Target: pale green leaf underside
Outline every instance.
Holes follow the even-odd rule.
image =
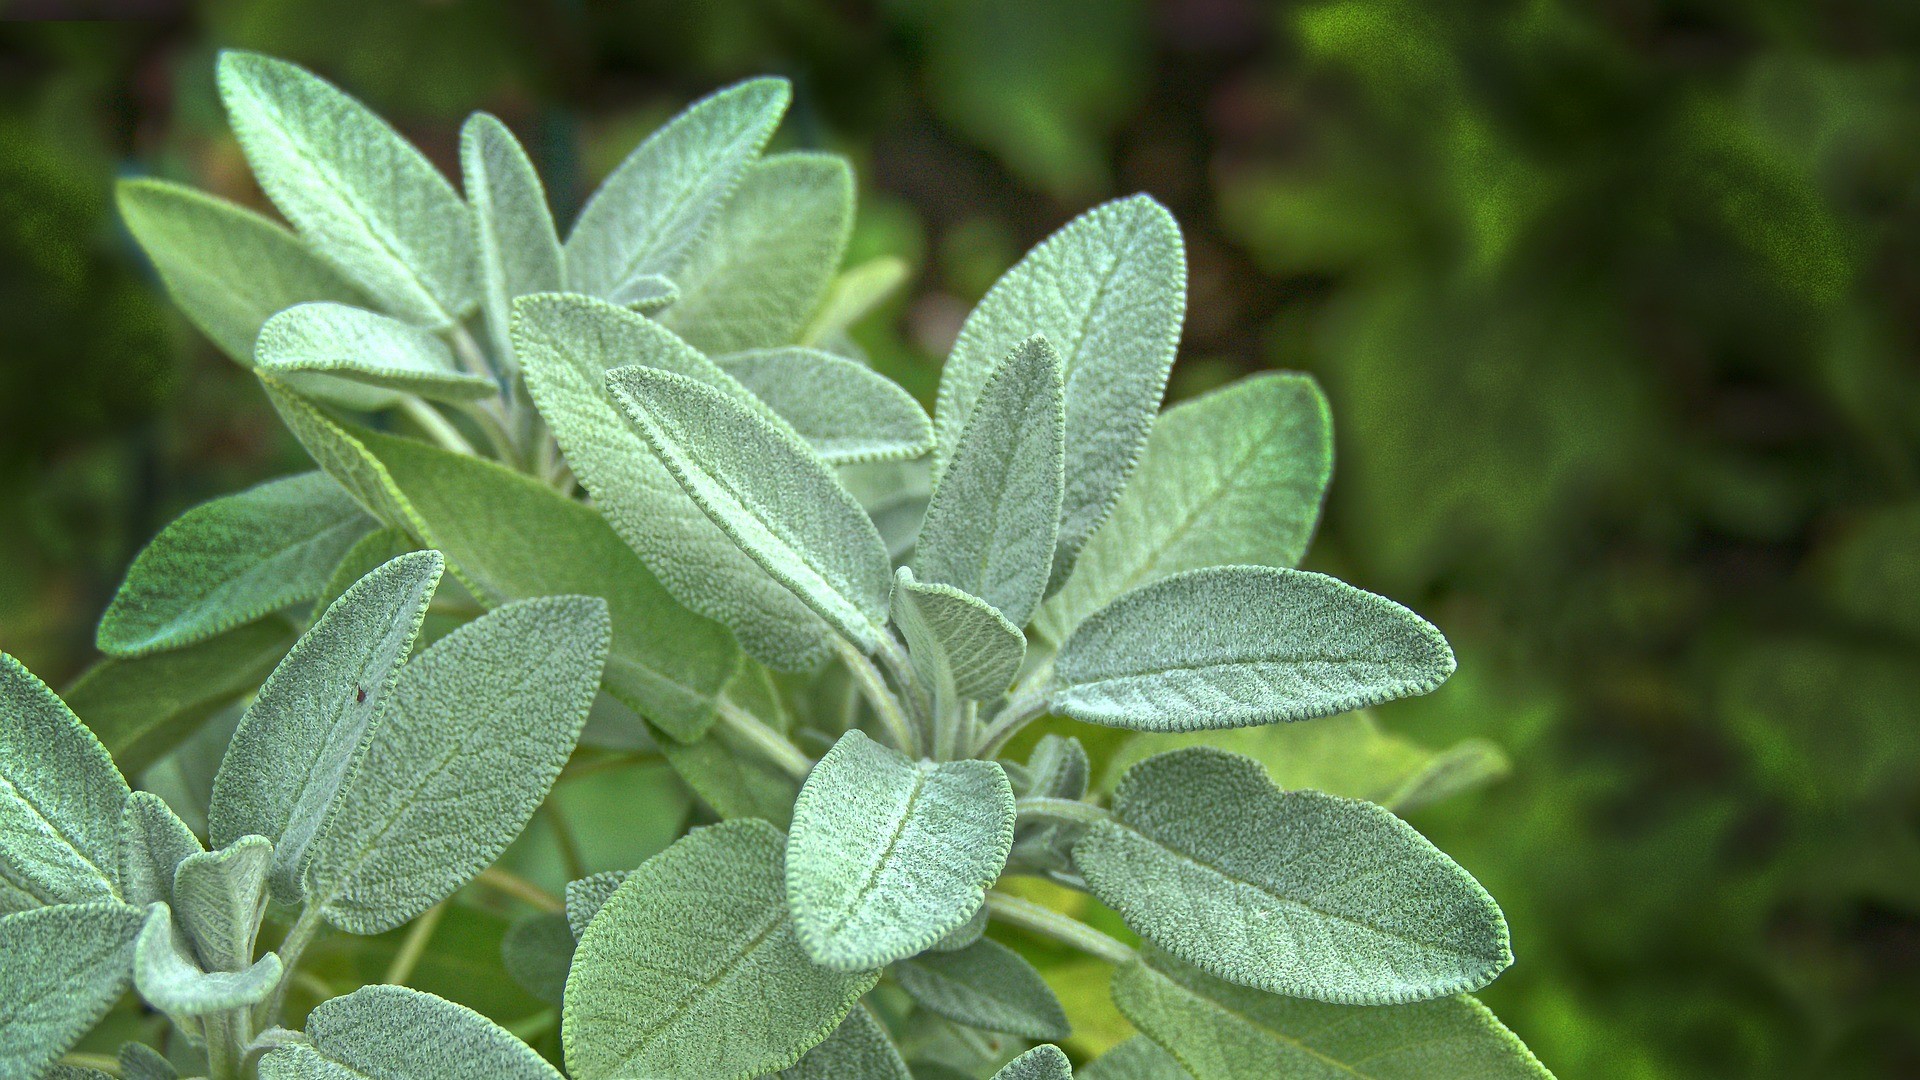
[[[918,403],[894,382],[860,363],[815,349],[794,347],[741,352],[719,358],[721,367],[782,417],[825,461],[838,465],[916,457],[927,452],[932,446],[932,425]]]
[[[500,388],[491,378],[458,371],[451,350],[433,334],[398,320],[344,304],[308,302],[274,315],[261,329],[253,353],[257,368],[305,394],[357,410],[376,410],[395,406],[408,394],[448,402],[468,402],[497,394]]]
[[[1060,352],[1066,377],[1066,483],[1057,550],[1048,591],[1064,583],[1079,551],[1106,516],[1136,462],[1157,413],[1175,351],[1185,307],[1186,267],[1180,232],[1169,212],[1148,197],[1135,196],[1095,207],[1050,236],[1001,277],[967,319],[944,369],[934,419],[940,460],[950,459],[986,382],[1003,357],[1032,334],[1044,335]]]
[[[175,1017],[194,1017],[251,1006],[269,997],[283,973],[279,956],[270,952],[241,971],[207,971],[195,956],[190,941],[176,925],[165,903],[154,903],[150,908],[134,949],[133,966],[134,983],[142,998],[155,1008]]]
[[[0,1080],[39,1080],[45,1070],[100,1019],[129,983],[134,942],[141,929],[144,911],[117,902],[50,906],[0,917],[0,1026]]]
[[[0,911],[40,904],[66,904],[117,899],[120,815],[130,792],[107,751],[57,696],[14,657],[0,652]]]
[[[357,305],[368,302],[360,290],[285,228],[243,207],[180,185],[149,179],[120,181],[115,190],[122,219],[153,263],[175,304],[217,346],[239,364],[252,367],[253,347],[260,328],[272,315],[297,304],[323,300]]]
[[[554,597],[510,603],[464,625],[422,652],[402,668],[386,709],[338,794],[311,849],[306,887],[332,924],[353,933],[376,934],[411,919],[446,897],[496,859],[532,816],[574,748],[599,682],[609,637],[605,604],[588,597]]]
[[[1043,608],[1037,623],[1052,641],[1062,641],[1086,617],[1129,590],[1182,571],[1229,564],[1293,567],[1303,556],[1317,524],[1333,461],[1332,428],[1327,402],[1310,376],[1264,372],[1170,409],[1156,420],[1139,466],[1125,486],[1109,518],[1086,544],[1066,585]]]
[[[1014,950],[984,937],[964,949],[948,952],[931,952],[902,961],[893,968],[894,979],[919,1005],[945,1018],[972,1027],[1038,1041],[1065,1039],[1071,1032],[1066,1013],[1040,973]]]
[[[810,963],[794,935],[785,900],[782,835],[764,822],[744,819],[697,830],[634,871],[600,909],[581,940],[566,989],[563,1029],[569,1073],[578,1080],[658,1076],[686,1080],[742,1080],[789,1067],[832,1033],[880,973],[839,973]]]
[[[1057,1046],[1046,1044],[1025,1052],[995,1073],[993,1080],[1072,1080],[1073,1073],[1069,1059]]]
[[[1086,1066],[1079,1074],[1080,1080],[1194,1080],[1172,1053],[1144,1036],[1134,1036],[1115,1046]]]
[[[390,126],[343,92],[295,65],[255,54],[227,51],[219,62],[219,85],[234,131],[264,191],[317,251],[394,314],[413,322],[442,327],[469,309],[475,296],[472,226],[468,210],[446,179]]]
[[[304,473],[271,481],[197,506],[172,522],[141,551],[101,620],[97,635],[98,648],[111,656],[137,656],[195,643],[288,606],[320,596],[333,569],[345,552],[376,525],[344,490],[322,473]]]
[[[947,452],[916,547],[913,569],[922,580],[951,585],[989,602],[1017,627],[1024,627],[1046,591],[1059,530],[1067,464],[1065,386],[1060,357],[1048,340],[1035,335],[1016,344],[982,385],[972,412]]]
[[[1463,995],[1414,1004],[1380,1007],[1332,1005],[1273,995],[1219,981],[1169,958],[1155,956],[1116,971],[1112,997],[1136,1027],[1163,1044],[1201,1080],[1264,1080],[1279,1075],[1307,1080],[1550,1080],[1551,1075],[1516,1037],[1474,998]]]
[[[672,278],[680,292],[660,320],[694,347],[712,354],[793,344],[824,297],[845,249],[853,219],[854,185],[851,167],[838,155],[787,152],[749,164],[736,189]]]
[[[1233,566],[1184,572],[1129,592],[1083,622],[1063,646],[1056,663],[1052,706],[1059,714],[1094,723],[1156,732],[1236,727],[1313,719],[1432,691],[1454,671],[1455,659],[1440,631],[1401,605],[1323,575],[1279,568]]]
[[[476,113],[463,125],[460,144],[463,179],[472,214],[480,270],[481,304],[491,342],[512,368],[510,326],[512,301],[520,296],[563,289],[565,281],[562,251],[543,185],[524,149],[506,126],[491,114]]]
[[[322,1003],[307,1016],[306,1031],[313,1045],[274,1049],[261,1061],[262,1080],[445,1080],[450,1077],[495,1080],[559,1080],[561,1074],[516,1037],[476,1012],[430,994],[401,986],[373,985]]]
[[[863,1004],[856,1004],[846,1018],[827,1039],[811,1049],[794,1065],[770,1075],[770,1080],[914,1080],[883,1026]]]
[[[950,586],[917,582],[909,568],[901,567],[897,572],[890,608],[894,623],[902,630],[914,667],[935,691],[936,700],[991,700],[1007,690],[1019,672],[1027,648],[1024,634],[985,601]]]
[[[862,650],[874,651],[885,615],[891,568],[884,544],[863,509],[789,426],[755,413],[732,396],[698,381],[655,368],[629,366],[607,374],[608,390],[679,485],[755,563]]]
[[[1114,797],[1112,820],[1095,826],[1076,844],[1072,855],[1094,893],[1120,913],[1131,927],[1165,951],[1220,978],[1267,991],[1343,1004],[1386,1005],[1443,997],[1483,987],[1512,961],[1506,922],[1494,902],[1470,875],[1404,822],[1378,806],[1309,791],[1281,792],[1253,759],[1198,746],[1149,759],[1130,770]]]

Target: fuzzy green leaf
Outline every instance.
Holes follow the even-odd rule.
[[[571,754],[600,680],[610,633],[605,604],[594,597],[557,597],[509,603],[453,631],[406,664],[395,683],[389,704],[329,811],[307,863],[307,889],[333,926],[361,935],[383,932],[412,918],[446,897],[495,860],[527,823]]]
[[[1007,690],[1019,672],[1026,653],[1026,638],[1005,616],[984,601],[952,586],[917,582],[908,567],[898,568],[890,608],[893,620],[906,639],[912,663],[921,676],[934,689],[937,702],[993,699]]]
[[[472,212],[480,271],[481,303],[491,341],[512,368],[510,324],[513,300],[520,296],[563,289],[565,280],[562,251],[543,185],[524,149],[505,124],[490,114],[476,113],[462,126],[461,155],[464,184]]]
[[[965,949],[948,952],[931,952],[902,961],[892,969],[898,985],[922,1007],[957,1023],[1037,1041],[1065,1039],[1071,1032],[1066,1013],[1041,974],[1014,950],[984,937]]]
[[[569,927],[576,940],[583,936],[588,926],[606,902],[625,880],[630,871],[605,871],[567,883],[565,890],[566,915]]]
[[[910,559],[930,500],[932,482],[930,465],[925,459],[865,463],[841,467],[838,471],[841,481],[859,500],[887,544],[890,557],[897,563]]]
[[[825,657],[831,631],[798,597],[763,571],[686,493],[610,398],[604,386],[608,367],[637,362],[704,381],[765,409],[761,403],[705,357],[653,321],[585,296],[544,295],[520,299],[515,306],[514,343],[530,392],[577,476],[611,526],[684,605],[731,628],[744,649],[766,664],[791,669],[809,669]]]
[[[1152,731],[1178,731],[1249,726],[1322,717],[1432,691],[1454,672],[1454,655],[1437,629],[1403,606],[1324,575],[1278,568],[1233,566],[1188,571],[1133,590],[1084,621],[1063,646],[1055,666],[1054,712],[1087,722]]]
[[[290,904],[303,896],[302,880],[311,848],[366,733],[381,708],[413,644],[444,563],[437,551],[403,555],[369,574],[325,610],[268,679],[240,722],[216,777],[208,818],[214,847],[223,847],[245,835],[265,836],[276,844],[272,880],[274,897]]]
[[[367,302],[360,290],[285,228],[247,209],[195,190],[156,179],[121,180],[115,194],[123,220],[153,263],[175,304],[215,345],[240,364],[252,367],[254,342],[262,325],[275,313],[297,304],[316,301],[362,304]]]
[[[501,951],[502,967],[512,979],[536,999],[556,1007],[562,1003],[565,984],[577,940],[566,915],[543,912],[515,921],[502,940]]]
[[[333,303],[307,303],[272,316],[261,329],[253,353],[257,368],[308,396],[359,410],[392,408],[409,395],[450,402],[472,401],[498,394],[499,387],[492,378],[459,371],[450,349],[429,331],[353,306]]]
[[[824,297],[846,246],[853,218],[854,186],[851,166],[837,155],[787,152],[750,164],[736,189],[673,278],[680,292],[660,321],[697,349],[713,354],[786,345],[794,342]]]
[[[815,767],[800,793],[788,842],[786,891],[798,938],[813,961],[841,971],[874,969],[924,950],[970,920],[1004,867],[1013,836],[1014,812],[1012,789],[998,764],[984,761],[916,762],[854,730],[846,733]]]
[[[783,837],[767,823],[743,819],[697,830],[635,870],[611,896],[583,935],[567,985],[563,1027],[567,1067],[576,1080],[632,1076],[670,1076],[680,1080],[744,1080],[791,1066],[834,1031],[880,972],[840,973],[811,963],[795,938],[784,895]]]
[[[1058,355],[1047,339],[1037,336],[1019,342],[987,379],[938,476],[914,557],[914,570],[923,580],[950,585],[987,600],[1017,627],[1025,626],[1046,590],[1059,528],[1066,461],[1063,369]]]
[[[814,316],[798,340],[802,345],[819,346],[843,334],[890,297],[908,278],[911,269],[897,256],[876,257],[844,271],[835,278]]]
[[[239,972],[253,962],[255,935],[267,901],[266,884],[273,862],[272,843],[260,835],[241,838],[220,851],[189,854],[176,868],[171,894],[174,919],[185,933],[202,968],[208,971]]]
[[[1043,1044],[1022,1054],[995,1073],[993,1080],[1072,1080],[1073,1073],[1069,1059],[1059,1048],[1050,1044]]]
[[[418,516],[404,495],[397,489],[383,464],[369,453],[364,445],[312,402],[281,381],[269,375],[262,375],[259,381],[281,419],[322,471],[326,472],[368,512],[384,525],[413,535],[421,531]]]
[[[197,837],[160,797],[145,791],[133,791],[125,802],[120,818],[119,894],[126,903],[139,907],[158,901],[172,902],[176,868],[188,857],[204,851]]]
[[[989,913],[984,903],[967,921],[929,946],[929,950],[935,952],[955,952],[968,948],[982,938],[989,922]]]
[[[1131,589],[1183,571],[1227,564],[1291,567],[1297,565],[1312,538],[1331,471],[1333,451],[1331,419],[1327,402],[1311,377],[1290,373],[1262,373],[1173,408],[1156,419],[1140,464],[1116,503],[1110,518],[1087,543],[1067,584],[1043,608],[1038,625],[1053,641],[1061,641],[1089,615]]]
[[[122,1045],[118,1057],[122,1077],[126,1080],[178,1080],[179,1074],[173,1065],[158,1051],[141,1043],[127,1043]]]
[[[1180,232],[1171,215],[1151,198],[1136,196],[1102,205],[1083,214],[1033,249],[999,280],[969,316],[944,369],[935,414],[938,459],[948,462],[956,452],[962,433],[992,373],[1013,348],[1034,334],[1044,335],[1060,353],[1066,379],[1066,487],[1048,592],[1065,582],[1082,546],[1101,524],[1129,476],[1152,427],[1173,360],[1185,306],[1186,268]]]
[[[616,290],[613,296],[609,298],[612,303],[637,313],[650,315],[672,305],[679,298],[679,287],[665,276],[648,274],[635,278]]]
[[[695,242],[703,235],[779,122],[792,95],[785,79],[758,78],[726,88],[694,104],[644,141],[608,176],[583,209],[565,243],[565,263],[569,289],[611,299],[634,278],[652,274],[675,277]]]
[[[1091,764],[1085,749],[1076,738],[1047,734],[1038,741],[1015,782],[1016,791],[1021,797],[1078,800],[1085,796],[1091,780]],[[1071,870],[1071,847],[1084,830],[1079,825],[1042,821],[1023,822],[1017,831],[1012,859],[1035,865],[1063,870]]]
[[[469,310],[475,295],[472,225],[468,209],[444,177],[395,130],[354,99],[296,65],[251,53],[225,52],[219,62],[219,85],[234,131],[263,189],[317,252],[397,316],[431,326],[447,326]]]
[[[1406,823],[1378,806],[1307,791],[1281,792],[1253,759],[1197,746],[1152,758],[1130,770],[1114,796],[1111,820],[1095,825],[1072,852],[1092,891],[1152,943],[1218,977],[1266,991],[1342,1004],[1396,1004],[1451,995],[1483,987],[1512,962],[1507,926],[1496,904],[1471,876]]]
[[[123,657],[138,656],[195,643],[290,605],[319,597],[339,559],[376,524],[325,474],[309,472],[275,480],[196,506],[167,526],[137,556],[98,626],[97,645],[106,654]]]
[[[801,783],[730,726],[715,726],[699,742],[666,744],[661,750],[677,776],[721,819],[762,818],[783,829],[790,822],[793,805]]]
[[[608,372],[607,387],[659,460],[715,523],[769,575],[865,652],[873,652],[882,629],[892,568],[879,533],[855,499],[838,482],[827,465],[785,424],[757,414],[730,395],[695,380],[660,369],[635,366]]]
[[[286,1045],[267,1053],[260,1065],[261,1080],[445,1080],[450,1077],[498,1080],[560,1080],[560,1074],[522,1041],[472,1009],[420,991],[398,986],[372,985],[322,1003],[308,1015],[305,1030],[313,1045]]]
[[[1112,1048],[1081,1070],[1079,1080],[1194,1080],[1172,1053],[1146,1037],[1134,1036]]]
[[[130,791],[106,749],[46,685],[11,656],[0,652],[0,912],[38,905],[117,899],[120,815]]]
[[[932,425],[917,402],[893,381],[857,362],[815,349],[792,347],[742,352],[720,358],[721,366],[794,428],[825,461],[837,465],[917,457],[932,448]]]
[[[36,1080],[90,1028],[121,995],[130,980],[133,945],[143,923],[144,911],[115,902],[55,905],[0,917],[0,1033],[0,1080]]]
[[[809,1051],[795,1064],[769,1076],[767,1080],[913,1080],[884,1027],[863,1004],[857,1004],[831,1035]]]
[[[1146,1034],[1167,1047],[1198,1080],[1264,1080],[1279,1075],[1307,1080],[1551,1080],[1551,1076],[1526,1047],[1479,1002],[1465,995],[1412,1004],[1383,1007],[1333,1005],[1273,995],[1223,982],[1167,957],[1153,956],[1118,969],[1113,980],[1113,998],[1128,1018]]]
[[[194,954],[192,943],[177,925],[165,902],[150,905],[144,926],[138,937],[133,958],[134,982],[141,996],[153,1007],[172,1016],[189,1018],[251,1006],[268,998],[280,980],[283,968],[278,956],[270,952],[241,971],[205,970]]]

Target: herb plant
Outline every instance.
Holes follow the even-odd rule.
[[[762,152],[789,99],[785,82],[754,79],[701,101],[640,145],[590,200],[562,244],[529,158],[497,119],[476,115],[461,137],[464,195],[360,104],[292,64],[228,53],[219,86],[259,183],[298,232],[189,189],[140,179],[120,191],[126,220],[185,313],[259,381],[319,468],[192,509],[140,554],[99,627],[103,662],[62,701],[9,658],[0,676],[0,1079],[85,1075],[305,1078],[491,1076],[716,1080],[909,1077],[1068,1078],[1069,1014],[1040,970],[988,929],[1047,939],[1112,966],[1112,1000],[1141,1033],[1082,1069],[1087,1078],[1540,1077],[1546,1071],[1470,994],[1512,961],[1502,913],[1472,877],[1383,805],[1276,782],[1311,744],[1247,738],[1320,717],[1381,801],[1404,807],[1459,788],[1486,769],[1483,752],[1416,762],[1357,710],[1436,688],[1455,666],[1441,633],[1403,606],[1296,566],[1313,531],[1331,464],[1327,405],[1307,378],[1267,374],[1159,413],[1185,306],[1184,254],[1173,218],[1145,196],[1104,204],[1066,225],[1001,278],[968,319],[945,367],[933,415],[866,363],[845,332],[899,277],[886,261],[839,272],[852,216],[851,170],[828,154]],[[600,747],[661,754],[716,818],[642,863],[581,877],[515,929],[503,960],[560,1006],[558,1063],[475,1011],[400,985],[367,985],[293,1015],[290,994],[315,935],[425,927],[390,971],[402,983],[441,906],[479,874],[539,902],[539,889],[491,867],[563,774]],[[211,784],[203,841],[166,800],[127,785],[234,702],[245,703]],[[130,1043],[113,1062],[67,1052],[129,985],[185,1037],[171,1055]],[[1026,731],[1047,716],[1139,732],[1109,799],[1072,727]],[[1031,896],[1029,881],[1094,896],[1119,915],[1128,941]]]

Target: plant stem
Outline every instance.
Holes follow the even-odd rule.
[[[1117,966],[1126,964],[1136,957],[1135,951],[1123,943],[1062,913],[1014,896],[996,891],[988,891],[985,902],[992,918],[1079,950]]]
[[[510,872],[496,866],[484,869],[475,876],[474,883],[494,890],[499,893],[522,901],[539,910],[549,913],[564,913],[566,909],[563,901],[536,885]]]
[[[934,701],[931,691],[922,685],[918,675],[904,649],[891,632],[883,627],[879,630],[876,654],[899,690],[898,699],[903,700],[916,724],[924,746],[932,747],[937,745],[941,703]]]
[[[391,985],[404,985],[419,963],[434,932],[446,912],[447,901],[441,901],[416,918],[390,964],[382,981]]]
[[[997,756],[1014,737],[1027,725],[1047,712],[1047,695],[1041,690],[1031,690],[1011,700],[1000,711],[982,734],[979,746],[974,756],[990,760]]]
[[[776,765],[796,779],[804,781],[815,763],[809,757],[784,736],[742,708],[723,697],[717,701],[719,722],[730,731],[750,743]]]
[[[409,396],[401,399],[400,409],[418,425],[438,444],[448,450],[469,456],[478,456],[474,447],[438,410],[418,397]]]
[[[1108,820],[1110,814],[1102,808],[1080,800],[1045,797],[1028,797],[1016,800],[1016,811],[1021,819],[1034,819],[1049,822],[1089,826]]]
[[[886,684],[882,674],[870,659],[851,644],[836,636],[834,642],[863,694],[878,715],[885,732],[897,749],[911,757],[918,757],[923,753],[918,734],[905,716],[898,698]]]
[[[586,876],[585,862],[575,837],[561,809],[554,800],[548,799],[541,804],[538,812],[545,817],[554,834],[556,843],[569,880],[575,880]]]
[[[272,994],[252,1010],[252,1027],[262,1029],[278,1022],[287,992],[292,982],[302,954],[321,926],[321,913],[318,905],[307,904],[277,949],[283,966],[283,974]]]
[[[465,326],[457,323],[452,327],[451,343],[456,356],[462,367],[470,373],[494,379],[498,378],[490,362],[476,340]]]

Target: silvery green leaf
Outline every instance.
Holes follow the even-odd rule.
[[[426,550],[429,546],[417,542],[404,531],[390,526],[381,526],[364,536],[343,554],[335,566],[319,599],[315,601],[314,612],[323,611],[363,577],[388,561],[413,551]]]
[[[786,892],[798,939],[814,962],[841,971],[873,970],[924,950],[971,919],[1002,870],[1012,841],[1015,813],[1011,787],[998,764],[984,761],[916,762],[856,731],[848,731],[815,766],[799,795],[787,844]]]
[[[930,952],[904,960],[892,967],[892,975],[905,992],[927,1010],[963,1025],[1039,1041],[1064,1039],[1072,1032],[1066,1013],[1040,973],[1014,950],[984,937],[962,951]]]
[[[159,1051],[140,1043],[125,1043],[117,1055],[123,1080],[178,1080],[179,1072]]]
[[[1037,742],[1023,771],[1025,784],[1016,783],[1016,791],[1025,797],[1077,800],[1085,796],[1091,780],[1091,764],[1084,748],[1076,738],[1047,734]],[[1020,826],[1011,858],[1036,866],[1065,870],[1071,868],[1071,847],[1083,831],[1079,826],[1048,822],[1028,822]]]
[[[518,920],[510,927],[502,941],[501,954],[503,968],[518,985],[538,1000],[556,1006],[561,1004],[566,980],[576,942],[567,917],[559,913],[541,912]]]
[[[1084,621],[1063,646],[1056,662],[1052,708],[1056,713],[1089,722],[1154,732],[1250,726],[1328,716],[1434,690],[1455,670],[1454,655],[1439,631],[1403,606],[1321,574],[1276,568],[1232,566],[1184,572],[1131,591]]]
[[[938,460],[950,460],[988,378],[1011,349],[1034,334],[1044,335],[1061,354],[1069,390],[1066,403],[1067,483],[1049,593],[1064,583],[1082,546],[1101,524],[1132,470],[1154,421],[1176,348],[1185,306],[1186,269],[1180,230],[1166,209],[1140,194],[1091,209],[1048,238],[1003,275],[967,319],[944,369],[935,414]]]
[[[984,903],[966,923],[945,935],[928,948],[935,952],[955,952],[967,948],[981,939],[989,921],[989,913]]]
[[[178,308],[229,357],[245,366],[252,366],[253,346],[260,327],[275,313],[302,302],[320,301],[365,304],[362,292],[285,228],[243,207],[183,186],[152,179],[122,180],[115,188],[122,219],[151,260]]]
[[[334,926],[358,934],[377,934],[413,918],[447,896],[493,862],[526,825],[572,752],[601,678],[610,632],[605,602],[590,597],[554,597],[510,603],[460,627],[422,652],[401,670],[387,706],[341,787],[314,842],[306,868],[306,889]]]
[[[616,290],[610,300],[614,304],[641,314],[652,314],[672,305],[679,298],[679,287],[664,276],[648,274],[634,278]]]
[[[1194,1080],[1171,1052],[1144,1036],[1134,1036],[1113,1047],[1080,1071],[1080,1080]]]
[[[777,125],[792,95],[784,79],[758,78],[721,90],[694,104],[643,142],[608,176],[583,209],[564,244],[568,289],[610,299],[633,278],[653,274],[674,277],[694,242],[700,238]]]
[[[404,322],[356,307],[332,303],[307,303],[286,310],[266,321],[256,342],[254,357],[257,368],[307,396],[359,410],[392,408],[409,395],[450,402],[472,401],[498,394],[499,386],[491,378],[459,371],[450,349],[432,333]]]
[[[453,571],[486,606],[550,595],[597,595],[607,600],[613,635],[603,680],[608,691],[677,740],[697,739],[713,724],[716,697],[739,663],[739,650],[723,625],[693,614],[674,599],[599,513],[531,477],[484,460],[415,441],[357,429],[350,435],[377,460],[409,505],[422,538],[445,554]]]
[[[880,973],[840,973],[811,963],[795,938],[785,900],[782,836],[764,821],[740,820],[696,830],[634,871],[607,901],[582,938],[566,988],[563,1028],[567,1067],[576,1080],[631,1076],[670,1076],[680,1080],[737,1080],[787,1068],[833,1032]]]
[[[262,835],[275,843],[275,863],[271,881],[274,897],[290,904],[303,896],[302,881],[311,846],[346,777],[356,751],[381,708],[416,637],[444,563],[437,551],[402,555],[369,574],[323,612],[267,680],[240,723],[216,777],[208,818],[213,846],[222,848],[245,835]]]
[[[370,454],[364,445],[312,402],[272,375],[261,375],[260,384],[283,422],[317,464],[359,503],[364,510],[386,526],[412,535],[419,528],[418,517],[405,496],[396,488],[384,465]]]
[[[120,824],[119,895],[128,904],[139,907],[158,901],[172,901],[175,869],[188,857],[202,852],[202,845],[188,826],[180,820],[163,799],[147,791],[133,791],[123,806]]]
[[[109,1074],[85,1067],[56,1063],[38,1076],[35,1080],[103,1080],[114,1080]]]
[[[319,597],[338,559],[375,524],[336,483],[321,473],[309,472],[262,483],[245,491],[201,504],[170,523],[137,556],[98,626],[97,643],[102,652],[121,657],[140,656],[198,642],[282,608]]]
[[[605,391],[606,369],[635,361],[707,382],[765,409],[760,402],[706,358],[652,320],[583,296],[545,295],[520,299],[515,306],[514,341],[529,391],[599,512],[682,604],[729,627],[749,654],[771,666],[803,671],[818,664],[830,646],[830,629],[798,597],[760,568],[686,493]]]
[[[474,113],[463,126],[460,145],[463,177],[473,219],[481,289],[481,304],[491,341],[512,367],[510,325],[512,301],[521,295],[562,290],[565,280],[562,251],[542,182],[520,143],[501,121],[487,113]]]
[[[186,934],[201,967],[209,971],[240,972],[252,964],[256,933],[267,903],[266,882],[273,863],[273,844],[261,836],[247,836],[216,852],[196,852],[178,863],[171,892],[174,920]]]
[[[1042,598],[1053,562],[1067,473],[1065,387],[1060,357],[1046,339],[1035,335],[1017,344],[981,386],[973,409],[946,454],[916,546],[913,569],[923,580],[954,586],[989,602],[1017,627],[1024,627]]]
[[[186,936],[176,924],[166,903],[153,903],[134,949],[133,970],[135,987],[149,1005],[172,1016],[189,1018],[251,1006],[267,999],[281,979],[282,965],[278,955],[269,953],[241,971],[206,971],[201,967]]]
[[[1153,955],[1117,970],[1112,987],[1114,1001],[1137,1027],[1170,1050],[1200,1080],[1264,1080],[1279,1075],[1310,1080],[1550,1080],[1551,1075],[1524,1045],[1473,997],[1462,995],[1413,1004],[1378,1007],[1334,1005],[1274,995],[1223,982],[1167,957]]]
[[[36,1080],[97,1022],[129,984],[134,942],[141,929],[144,911],[115,902],[56,905],[0,916],[0,1033],[0,1080]]]
[[[785,423],[758,414],[730,395],[695,380],[662,369],[636,366],[608,372],[608,390],[682,488],[755,563],[863,651],[873,652],[883,629],[891,570],[885,547],[870,519],[824,463]]]
[[[989,700],[1005,692],[1017,676],[1025,656],[1026,639],[1017,628],[987,602],[948,585],[917,582],[908,567],[898,568],[890,606],[893,621],[905,637],[912,663],[924,681],[934,689],[936,701]]]
[[[811,1049],[795,1064],[769,1076],[766,1080],[914,1080],[884,1027],[863,1004],[857,1004],[829,1037]]]
[[[121,810],[130,793],[108,752],[58,697],[14,657],[0,652],[0,910],[17,909],[34,904],[62,904],[117,899]]]
[[[255,54],[229,51],[220,55],[219,88],[236,135],[263,189],[315,250],[390,311],[407,320],[433,326],[450,325],[468,310],[475,298],[472,226],[468,209],[444,177],[395,130],[354,99],[296,65]]]
[[[881,534],[893,562],[900,563],[910,558],[930,500],[932,482],[930,464],[923,459],[862,463],[840,467],[837,472],[842,482],[861,504]]]
[[[896,383],[862,364],[812,348],[791,347],[745,351],[718,358],[723,368],[792,426],[825,461],[837,465],[915,457],[927,452],[932,446],[932,426],[919,404]]]
[[[1038,624],[1052,640],[1062,641],[1084,618],[1129,590],[1182,571],[1229,564],[1292,567],[1300,561],[1313,534],[1332,467],[1332,429],[1328,403],[1310,376],[1278,372],[1259,374],[1170,409],[1156,420],[1139,466],[1121,494],[1108,521],[1088,541],[1067,584],[1043,607]]]
[[[819,346],[844,333],[885,301],[905,282],[910,272],[908,265],[897,256],[879,256],[843,271],[832,281],[825,298],[798,340],[802,345]]]
[[[1019,1056],[995,1073],[993,1080],[1072,1080],[1073,1073],[1069,1059],[1059,1048],[1050,1044],[1043,1044]]]
[[[795,341],[825,295],[846,247],[853,219],[853,172],[843,157],[819,153],[785,153],[749,164],[737,187],[673,277],[680,294],[661,316],[661,322],[695,347],[710,354],[785,345]]]
[[[444,1080],[453,1077],[499,1080],[560,1080],[560,1074],[521,1040],[473,1010],[430,994],[400,986],[372,985],[322,1003],[308,1015],[305,1028],[312,1045],[286,1045],[270,1051],[260,1062],[261,1080]]]
[[[576,940],[584,935],[588,925],[606,902],[625,880],[630,871],[604,871],[568,883],[565,889],[566,914],[569,926]]]
[[[672,743],[661,748],[674,773],[721,819],[761,818],[783,829],[790,820],[793,804],[801,786],[792,774],[770,760],[745,737],[731,727],[717,725],[695,743]]]
[[[1378,806],[1307,791],[1281,792],[1253,759],[1197,746],[1147,760],[1129,771],[1114,796],[1111,820],[1096,825],[1074,846],[1074,858],[1095,895],[1118,911],[1131,927],[1166,952],[1220,978],[1270,992],[1342,1004],[1386,1005],[1443,997],[1483,987],[1512,962],[1507,926],[1496,904],[1470,875],[1403,821]]]

